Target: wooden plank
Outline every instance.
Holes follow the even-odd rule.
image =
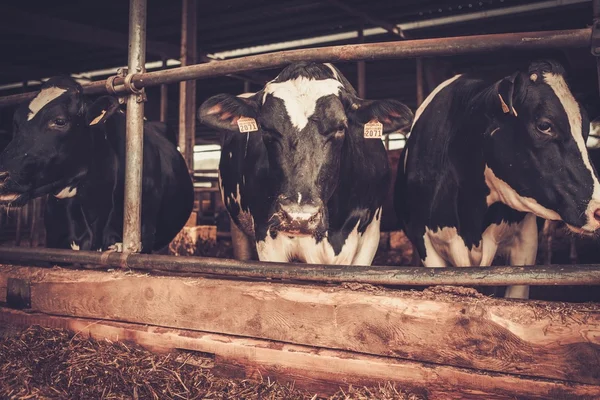
[[[120,272],[80,271],[26,267],[0,267],[0,290],[8,277],[31,280],[31,310],[57,315],[106,319],[273,340],[289,343],[322,347],[497,372],[510,373],[595,384],[600,384],[600,309],[599,304],[574,304],[508,300],[455,294],[417,293],[387,290],[371,290],[324,286],[294,285],[214,279],[153,276]]]
[[[214,355],[215,366],[213,372],[218,375],[225,375],[229,377],[275,379],[281,382],[292,381],[297,387],[324,395],[331,395],[340,388],[349,385],[374,385],[385,382],[395,382],[400,387],[422,395],[430,399],[562,399],[597,399],[600,395],[600,386],[570,383],[554,380],[535,379],[527,377],[493,373],[484,373],[468,369],[400,360],[387,357],[378,357],[345,351],[327,350],[309,346],[302,346],[195,331],[171,329],[153,326],[33,314],[0,308],[0,322],[16,326],[42,325],[48,327],[68,329],[79,334],[114,341],[131,341],[148,348],[160,351],[180,350],[197,351]]]

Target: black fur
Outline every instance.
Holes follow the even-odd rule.
[[[66,187],[77,189],[77,195],[61,200],[50,196],[45,217],[48,247],[69,248],[73,242],[82,250],[104,250],[122,239],[125,159],[125,114],[118,112],[119,106],[117,100],[108,96],[101,97],[91,104],[87,104],[79,84],[69,77],[59,77],[48,80],[41,89],[54,86],[69,89],[65,93],[45,106],[35,117],[28,121],[29,103],[22,105],[16,112],[14,138],[0,156],[0,171],[8,172],[9,177],[2,185],[2,193],[17,193],[21,196],[12,205],[24,205],[28,200],[47,194],[57,194]],[[193,187],[185,162],[175,146],[166,139],[154,123],[145,123],[144,146],[142,225],[142,252],[148,253],[165,247],[185,224],[193,206]],[[104,111],[104,116],[95,124],[89,124]],[[55,125],[58,118],[67,122],[63,127]]]

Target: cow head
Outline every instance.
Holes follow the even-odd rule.
[[[294,235],[308,234],[318,236],[323,234],[327,228],[328,218],[326,205],[336,188],[340,179],[340,165],[343,157],[353,157],[352,153],[366,145],[363,133],[364,124],[374,119],[382,123],[384,133],[392,132],[409,126],[412,121],[412,112],[403,104],[394,100],[378,100],[372,101],[360,99],[353,88],[339,70],[330,64],[296,63],[287,67],[273,80],[266,84],[264,88],[253,96],[244,98],[226,94],[214,96],[203,103],[199,111],[199,119],[205,124],[215,128],[239,132],[237,122],[242,116],[257,119],[262,138],[268,154],[270,179],[273,199],[270,212],[270,229]],[[368,164],[368,160],[357,157],[356,162]],[[382,145],[381,141],[371,141],[370,145]]]
[[[600,229],[600,184],[595,170],[590,161],[585,143],[589,132],[590,123],[584,110],[575,99],[566,83],[562,66],[551,60],[531,63],[527,72],[518,72],[498,82],[487,95],[486,109],[492,122],[486,136],[486,182],[491,191],[487,202],[501,201],[518,210],[530,212],[550,220],[563,220],[574,232],[589,233]]]
[[[87,108],[82,97],[82,87],[71,77],[55,77],[44,83],[39,93],[29,102],[21,105],[15,112],[13,138],[0,156],[0,202],[18,206],[25,204],[28,200],[50,193],[60,198],[71,197],[76,193],[75,182],[86,173],[88,159],[92,151],[91,130],[88,126],[104,122],[116,109],[115,102],[107,100],[107,95]]]

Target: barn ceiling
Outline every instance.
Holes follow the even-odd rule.
[[[208,55],[243,48],[355,31],[362,25],[365,29],[374,28],[384,23],[397,24],[468,15],[477,12],[492,12],[509,7],[547,4],[547,1],[501,0],[371,0],[367,1],[353,0],[227,0],[215,1],[197,0],[198,48],[201,54]],[[18,2],[3,2],[0,9],[0,86],[26,81],[33,81],[63,73],[80,73],[125,65],[127,60],[128,2],[123,0],[66,0],[60,1],[22,0]],[[407,30],[404,35],[410,39],[491,33],[582,28],[592,24],[592,1],[567,1],[560,7],[519,13],[514,15],[480,18],[457,23],[453,22],[422,29]],[[181,0],[148,0],[148,61],[159,61],[164,58],[179,59],[181,13]],[[371,98],[395,97],[412,107],[416,105],[416,69],[414,60],[367,61],[367,96]],[[441,60],[447,73],[469,70],[496,72],[513,69],[530,58],[541,54],[510,53],[446,58]],[[587,49],[555,53],[574,72],[573,88],[591,104],[592,111],[599,108],[594,60]],[[198,103],[218,92],[240,93],[244,88],[243,81],[237,78],[223,77],[199,81],[197,85]],[[169,129],[177,130],[178,85],[169,85]],[[149,88],[148,119],[158,119],[158,88]],[[366,36],[365,42],[403,40],[390,32]],[[356,63],[338,65],[352,83],[356,84]],[[0,110],[0,128],[9,129],[12,110]],[[262,71],[252,78],[271,79],[278,71]],[[0,89],[0,95],[23,92],[23,87]],[[355,37],[317,45],[322,46],[356,42]],[[209,134],[199,125],[197,135],[210,140]],[[107,75],[96,75],[91,80],[102,79]],[[252,84],[251,90],[259,89],[258,84]]]

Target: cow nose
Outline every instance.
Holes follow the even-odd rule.
[[[311,221],[317,217],[321,210],[321,206],[315,202],[300,204],[288,198],[279,200],[279,208],[283,213],[286,219],[290,221],[305,222]]]
[[[600,222],[600,209],[596,209],[594,212],[594,219],[599,222]]]

